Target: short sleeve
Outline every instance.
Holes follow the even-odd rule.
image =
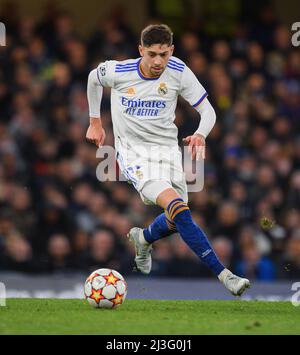
[[[182,76],[181,81],[181,85],[179,93],[183,98],[189,102],[191,106],[195,108],[201,104],[201,103],[207,96],[208,95],[205,89],[200,83],[194,73],[186,66],[185,67]]]
[[[97,68],[97,76],[99,81],[103,87],[108,87],[113,88],[115,84],[115,69],[116,61],[106,61],[104,62],[99,64]]]

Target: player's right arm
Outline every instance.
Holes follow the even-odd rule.
[[[112,70],[114,66],[113,61],[108,61],[101,64],[95,69],[90,72],[88,77],[87,90],[87,96],[89,108],[89,112],[90,122],[86,135],[86,139],[94,143],[99,147],[103,145],[105,138],[105,131],[102,126],[100,110],[103,92],[103,87],[114,87],[114,70]]]
[[[87,92],[87,96],[89,108],[89,112],[90,122],[86,135],[86,139],[91,142],[96,144],[99,147],[103,145],[105,138],[105,131],[102,126],[100,111],[101,104],[103,91],[103,88],[97,77],[97,69],[93,69],[90,73],[88,77]]]

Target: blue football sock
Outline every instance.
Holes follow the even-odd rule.
[[[199,226],[193,221],[190,210],[186,203],[185,204],[181,198],[177,198],[170,203],[167,210],[171,219],[175,224],[178,231],[185,242],[198,256],[212,271],[214,274],[219,275],[219,273],[225,269],[225,268],[221,263],[215,253],[206,236]]]
[[[155,242],[155,241],[168,236],[176,232],[176,227],[174,223],[167,217],[167,213],[162,213],[153,221],[149,227],[144,229],[144,236],[145,240],[149,243],[151,243]]]

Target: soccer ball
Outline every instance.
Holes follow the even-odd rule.
[[[123,304],[125,300],[127,293],[127,285],[125,280],[122,275],[118,272],[111,269],[103,268],[95,271],[88,277],[85,283],[84,287],[84,291],[85,297],[90,305],[96,308],[116,308]]]

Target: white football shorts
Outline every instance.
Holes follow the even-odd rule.
[[[169,188],[173,188],[185,202],[188,202],[187,186],[184,172],[182,166],[182,156],[179,147],[170,148],[162,149],[165,147],[153,147],[152,151],[143,149],[143,151],[134,152],[133,150],[118,150],[116,156],[121,172],[129,183],[132,183],[135,188],[139,193],[143,202],[147,205],[156,204],[157,197],[160,193]]]

